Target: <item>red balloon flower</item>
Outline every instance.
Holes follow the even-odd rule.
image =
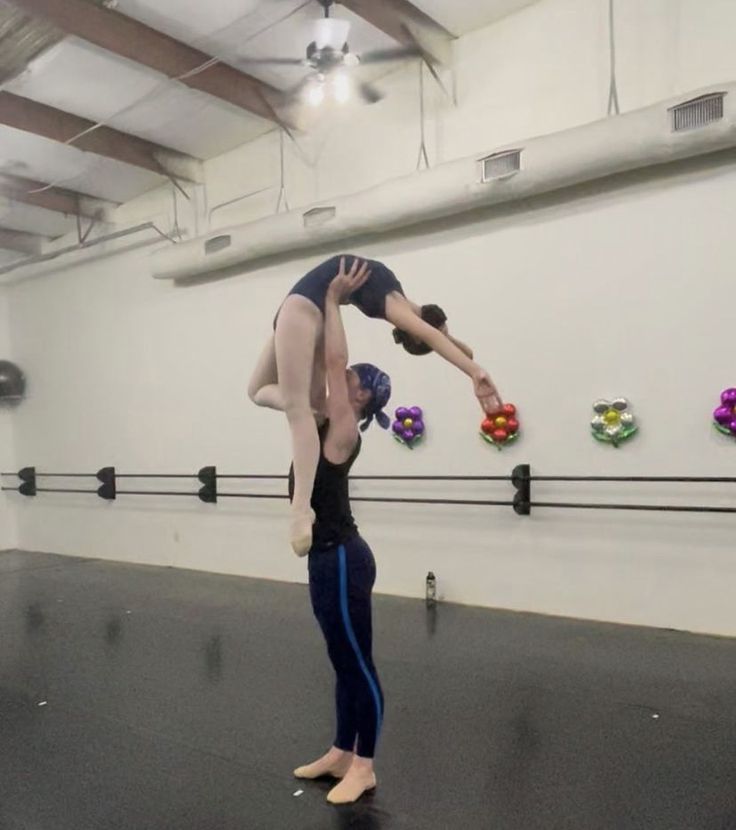
[[[499,411],[488,414],[481,424],[480,433],[484,440],[500,449],[518,439],[520,427],[516,406],[508,402]]]

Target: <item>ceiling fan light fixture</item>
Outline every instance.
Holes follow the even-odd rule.
[[[313,39],[317,46],[318,50],[329,48],[335,51],[341,51],[348,38],[350,24],[347,20],[329,17],[320,19],[315,22],[314,35]]]
[[[312,106],[316,107],[322,104],[325,98],[325,94],[324,83],[319,80],[316,80],[308,86],[306,93],[306,101]]]
[[[350,79],[345,71],[337,71],[332,78],[332,93],[336,102],[342,104],[347,103],[351,96],[351,90]]]

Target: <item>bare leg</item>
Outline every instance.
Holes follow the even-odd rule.
[[[312,379],[310,393],[310,401],[312,409],[318,422],[322,422],[326,416],[326,374],[324,344],[324,334],[318,340],[314,357]]]
[[[305,555],[311,546],[314,515],[311,509],[311,497],[320,451],[319,439],[310,401],[314,356],[323,326],[322,313],[309,300],[298,295],[290,295],[280,309],[275,338],[275,348],[279,386],[291,434],[295,484],[292,504],[291,543],[296,555]]]
[[[256,405],[273,409],[279,411],[285,411],[285,406],[282,393],[278,384],[278,377],[275,346],[275,337],[271,336],[261,354],[254,370],[248,386],[248,396]],[[318,341],[314,356],[313,373],[310,394],[310,402],[313,411],[319,422],[324,419],[326,406],[326,372],[324,364],[324,339],[322,336]]]
[[[248,396],[256,405],[284,411],[285,407],[282,394],[278,384],[278,378],[275,341],[275,336],[271,335],[256,365],[248,387]]]

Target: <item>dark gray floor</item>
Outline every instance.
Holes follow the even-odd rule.
[[[300,797],[290,769],[323,751],[331,743],[332,691],[329,669],[303,587],[200,573],[6,551],[0,555],[0,830],[281,830],[362,829],[625,830],[629,828],[726,830],[736,827],[736,641],[441,605],[430,615],[421,602],[379,596],[375,602],[376,659],[387,697],[386,726],[379,756],[379,791],[354,807],[334,809],[325,803],[326,783],[307,785]]]

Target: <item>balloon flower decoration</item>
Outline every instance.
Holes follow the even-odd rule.
[[[596,415],[591,421],[591,426],[593,437],[600,442],[612,444],[616,449],[623,442],[634,435],[638,430],[634,416],[629,410],[630,405],[627,399],[619,398],[610,402],[606,400],[598,400],[592,405]]]
[[[721,405],[715,409],[713,416],[716,428],[722,433],[731,437],[736,438],[736,388],[731,388],[724,390],[721,394]]]
[[[414,406],[409,408],[403,407],[397,408],[395,412],[395,420],[392,426],[394,437],[398,442],[403,444],[411,450],[421,440],[425,433],[425,425],[423,419],[423,411],[419,406]]]
[[[493,445],[499,450],[518,439],[520,426],[515,405],[507,402],[497,413],[489,413],[481,425],[481,435],[485,441]]]

